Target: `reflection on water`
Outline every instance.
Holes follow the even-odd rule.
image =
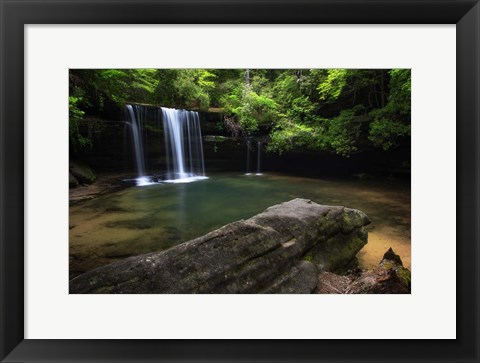
[[[324,180],[296,177],[279,174],[247,175],[221,173],[210,175],[210,179],[184,184],[156,184],[132,188],[100,197],[82,204],[70,207],[70,278],[96,267],[130,256],[161,250],[199,236],[236,220],[248,218],[262,211],[269,206],[298,197],[307,198],[321,204],[332,205],[342,205],[363,210],[373,222],[369,227],[369,242],[358,255],[362,269],[375,267],[390,246],[400,255],[406,267],[410,268],[410,186],[367,180]]]

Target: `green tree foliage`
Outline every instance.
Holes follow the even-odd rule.
[[[270,151],[280,152],[300,148],[334,152],[347,157],[353,153],[372,147],[379,147],[385,150],[398,147],[405,138],[410,135],[410,69],[378,70],[317,69],[319,70],[286,71],[277,78],[274,87],[274,98],[281,106],[278,111],[279,118],[271,133]]]
[[[280,155],[284,152],[299,148],[311,149],[318,141],[318,130],[312,127],[297,123],[292,122],[284,118],[271,133],[271,141],[268,147],[270,151],[278,152]]]
[[[170,107],[181,107],[207,109],[209,105],[209,91],[215,88],[215,75],[207,70],[195,69],[170,69],[166,70],[148,69],[71,69],[70,74],[69,120],[70,126],[70,143],[74,151],[88,149],[92,145],[91,132],[81,133],[81,129],[90,130],[97,125],[85,116],[98,116],[108,107],[123,108],[125,104],[130,102],[135,103],[160,104]]]
[[[338,99],[341,94],[347,83],[348,71],[345,69],[328,69],[327,74],[324,80],[318,84],[317,89],[319,93],[319,99],[323,101],[333,101]]]
[[[257,131],[260,125],[267,125],[273,121],[276,115],[277,105],[274,100],[263,95],[260,95],[255,92],[250,85],[243,85],[236,90],[235,93],[228,95],[221,99],[221,104],[227,112],[236,117],[241,128],[248,133]]]
[[[215,81],[216,75],[206,69],[185,69],[183,70],[177,70],[175,78],[172,83],[172,89],[179,97],[179,103],[190,108],[198,108],[202,110],[208,109],[210,102],[210,97],[209,93],[216,87]]]
[[[100,69],[76,70],[74,69],[70,71],[70,94],[75,93],[81,93],[83,97],[81,101],[85,102],[84,106],[94,106],[100,109],[104,107],[105,101],[110,101],[122,107],[127,101],[146,102],[153,99],[154,92],[159,82],[157,75],[158,71],[154,69]]]
[[[411,75],[410,70],[400,69],[389,70],[390,78],[388,101],[385,107],[373,110],[372,113],[373,121],[370,125],[369,139],[373,144],[386,150],[398,146],[400,138],[410,135],[410,131],[411,117],[410,113],[411,105]]]
[[[69,96],[69,136],[70,144],[74,151],[80,150],[85,148],[91,145],[90,139],[82,135],[79,130],[80,124],[84,116],[85,112],[79,109],[78,104],[81,98]]]
[[[248,69],[248,76],[245,76],[244,82],[236,82],[232,87],[230,92],[220,97],[219,101],[221,106],[227,113],[236,118],[241,128],[247,133],[255,132],[261,127],[271,127],[277,116],[278,105],[270,96],[268,80],[261,74],[252,74]]]
[[[214,108],[222,110],[231,128],[246,135],[258,133],[271,135],[268,150],[280,153],[297,149],[318,150],[347,156],[369,148],[393,149],[408,141],[410,134],[410,110],[411,76],[409,69],[375,69],[365,70],[343,69],[246,69],[106,69],[70,70],[70,95],[69,99],[71,144],[76,150],[90,146],[90,138],[79,131],[86,119],[112,107],[123,108],[126,103],[148,103],[171,107],[204,110]]]

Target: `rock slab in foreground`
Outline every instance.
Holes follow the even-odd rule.
[[[164,251],[132,257],[85,273],[70,281],[70,293],[311,293],[317,286],[319,272],[325,270],[340,271],[350,266],[357,253],[367,242],[367,233],[363,227],[371,222],[363,212],[338,206],[324,206],[305,199],[295,199],[271,207],[249,219],[234,222],[203,236],[176,246]],[[339,241],[338,245],[333,244],[335,240]]]

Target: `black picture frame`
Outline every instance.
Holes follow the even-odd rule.
[[[134,362],[138,361],[179,362],[425,362],[479,362],[479,171],[480,6],[477,0],[405,0],[343,0],[339,1],[325,0],[227,0],[223,1],[207,0],[126,0],[48,0],[0,0],[1,28],[1,98],[0,143],[1,147],[0,170],[0,256],[1,260],[0,325],[0,359],[5,362]],[[24,24],[76,24],[212,24],[217,23],[262,24],[456,24],[457,54],[457,127],[456,131],[457,159],[457,234],[457,339],[451,340],[208,340],[24,340],[24,146]]]

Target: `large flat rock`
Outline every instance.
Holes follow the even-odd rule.
[[[268,208],[263,212],[248,219],[234,222],[203,236],[181,244],[167,250],[133,257],[101,267],[81,275],[70,281],[70,293],[310,293],[316,289],[319,272],[340,270],[351,264],[359,250],[367,243],[367,233],[363,227],[370,222],[367,216],[361,211],[338,206],[324,206],[305,199],[295,199]]]

